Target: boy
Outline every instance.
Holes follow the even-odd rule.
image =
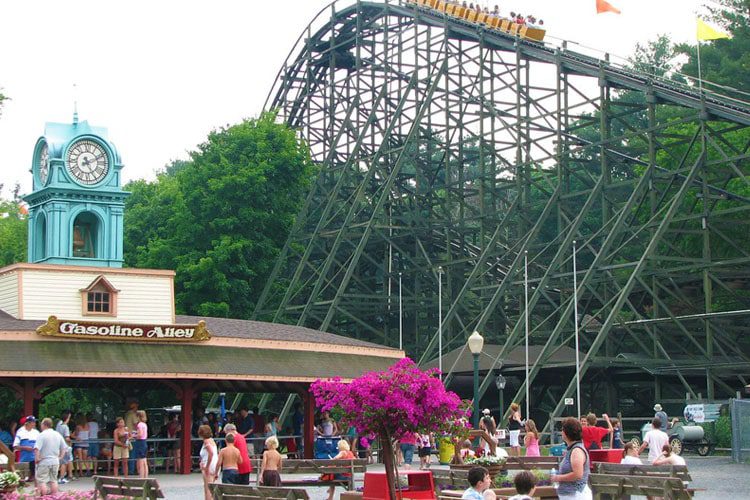
[[[234,433],[228,433],[225,438],[226,442],[226,446],[219,452],[217,471],[222,469],[222,483],[227,484],[239,484],[239,466],[244,460],[249,460],[243,457],[240,451],[235,445],[235,437]]]
[[[466,490],[464,492],[461,498],[463,500],[495,500],[497,495],[490,489],[491,481],[488,471],[484,467],[478,466],[470,469],[468,473],[468,480],[470,487]]]
[[[509,498],[509,500],[532,500],[535,491],[536,483],[536,476],[529,471],[523,471],[515,475],[514,479],[514,483],[517,493],[517,494]]]
[[[621,425],[619,419],[615,418],[611,420],[613,430],[610,436],[610,448],[615,449],[622,449],[624,445],[622,438],[622,430]]]

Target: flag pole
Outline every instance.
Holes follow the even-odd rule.
[[[581,415],[580,367],[579,334],[578,304],[577,287],[577,275],[576,252],[576,241],[573,241],[573,272],[574,294],[574,310],[575,332],[575,349],[576,371],[576,387],[577,415],[579,419]]]
[[[529,319],[528,296],[528,251],[525,251],[524,260],[524,285],[525,307],[525,367],[526,393],[525,398],[526,406],[526,419],[530,418],[529,409],[530,405],[529,400],[530,400],[529,375]]]

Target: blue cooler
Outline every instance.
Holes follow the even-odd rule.
[[[553,456],[559,457],[563,456],[566,449],[566,445],[564,444],[556,444],[558,445],[551,446],[549,449],[550,455]]]
[[[315,439],[314,456],[315,459],[331,459],[339,453],[338,444],[341,438],[339,437],[319,437]]]

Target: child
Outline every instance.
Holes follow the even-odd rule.
[[[491,488],[491,478],[486,468],[480,466],[470,468],[468,475],[468,482],[470,487],[466,490],[464,492],[461,498],[465,500],[496,500],[496,495]]]
[[[621,425],[619,419],[615,418],[610,420],[613,427],[613,431],[610,437],[610,448],[615,449],[623,449],[622,430]]]
[[[517,494],[509,498],[509,500],[532,500],[535,491],[536,483],[536,477],[531,471],[522,471],[515,475],[514,482]]]
[[[234,434],[228,434],[226,437],[226,446],[219,453],[217,468],[217,472],[222,469],[222,483],[227,484],[239,484],[238,479],[239,473],[238,469],[240,464],[243,462],[243,458],[238,448],[234,446],[235,438]]]
[[[475,456],[475,452],[471,449],[471,441],[467,439],[462,443],[462,447],[460,451],[460,457],[464,460],[469,457],[473,457]]]
[[[532,457],[536,457],[540,456],[539,441],[539,433],[536,427],[535,422],[531,419],[527,419],[525,425],[526,433],[524,437],[524,444],[526,448],[526,456]]]
[[[642,461],[640,460],[638,450],[632,441],[625,444],[623,451],[623,457],[621,461],[622,464],[642,465]]]
[[[345,439],[341,439],[337,445],[339,452],[336,456],[333,457],[333,460],[353,460],[356,458],[352,451],[351,451],[349,443]],[[348,473],[341,473],[339,474],[334,474],[332,479],[341,480],[346,480],[352,476]],[[335,486],[329,486],[328,496],[328,500],[333,500],[335,491]]]
[[[260,476],[260,481],[263,486],[272,487],[280,487],[281,483],[280,472],[282,468],[282,458],[277,450],[279,443],[275,436],[270,436],[265,440],[266,450],[263,454]]]
[[[430,467],[433,438],[431,433],[425,433],[423,434],[418,434],[417,439],[419,448],[418,453],[420,460],[420,469],[427,469]]]

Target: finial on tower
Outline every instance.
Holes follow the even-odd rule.
[[[77,125],[78,123],[77,99],[77,86],[74,82],[73,87],[74,103],[73,124],[73,125]]]

